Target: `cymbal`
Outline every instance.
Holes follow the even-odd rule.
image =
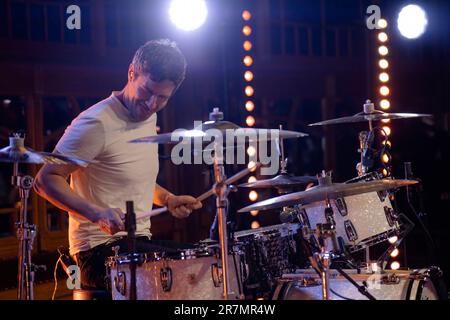
[[[303,186],[307,184],[317,182],[317,178],[314,176],[293,176],[285,174],[281,174],[270,179],[260,180],[254,182],[241,184],[237,187],[252,188],[277,188],[290,187]]]
[[[391,119],[391,120],[396,119],[403,119],[421,117],[429,117],[433,116],[429,114],[407,113],[387,113],[377,110],[372,111],[374,112],[367,113],[363,112],[350,116],[333,119],[323,121],[311,124],[308,126],[320,126],[334,124],[353,123],[360,122],[373,121],[377,121]]]
[[[30,148],[23,147],[25,146],[19,147],[9,146],[4,148],[0,149],[0,163],[11,163],[18,162],[16,163],[39,164],[44,164],[46,163],[63,165],[70,164],[86,167],[90,162],[74,157],[70,157],[59,154],[44,152],[38,152]]]
[[[278,208],[286,206],[291,206],[297,204],[306,204],[319,201],[323,201],[327,198],[330,199],[334,199],[371,192],[382,191],[410,185],[418,183],[414,180],[403,180],[383,179],[366,182],[346,183],[332,183],[324,185],[319,185],[308,190],[289,194],[261,201],[238,210],[238,212],[249,212],[255,210],[266,210]]]
[[[283,138],[283,139],[296,138],[308,136],[308,134],[300,132],[276,129],[247,128],[243,128],[229,121],[207,121],[192,130],[178,129],[172,132],[151,136],[144,137],[128,141],[132,143],[146,143],[169,144],[175,144],[186,139],[200,138],[209,143],[213,140],[216,134],[221,134],[224,142],[229,142],[225,140],[233,137],[233,145],[238,143],[263,141],[268,141]]]

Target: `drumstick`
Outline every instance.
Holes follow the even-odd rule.
[[[256,165],[251,168],[247,168],[241,171],[229,178],[225,180],[226,185],[227,184],[231,184],[252,172],[261,166],[261,163],[257,162]],[[166,206],[161,208],[155,209],[148,212],[141,213],[137,213],[136,215],[136,219],[141,219],[155,216],[165,212],[169,210]],[[206,192],[202,194],[198,197],[196,199],[201,202],[205,200],[214,194],[213,190],[211,189]]]

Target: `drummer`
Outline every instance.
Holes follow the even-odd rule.
[[[105,289],[105,259],[113,253],[111,248],[117,245],[121,245],[121,252],[126,251],[124,216],[126,201],[133,200],[135,212],[149,212],[154,204],[166,206],[174,217],[187,218],[193,210],[203,207],[200,201],[190,196],[173,194],[156,183],[159,166],[158,162],[157,145],[147,144],[129,144],[130,140],[156,134],[157,112],[163,109],[185,78],[186,62],[184,56],[174,42],[165,39],[149,41],[137,50],[128,69],[128,82],[121,91],[112,92],[111,96],[92,106],[75,118],[67,129],[55,148],[55,152],[92,161],[85,169],[70,165],[61,166],[50,164],[44,165],[37,175],[34,187],[39,194],[61,209],[69,212],[69,235],[70,253],[80,269],[82,289]],[[173,242],[151,240],[150,218],[138,220],[136,232],[137,240],[137,252],[159,251],[177,247]],[[71,184],[66,183],[69,176]]]

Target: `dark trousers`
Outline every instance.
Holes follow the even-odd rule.
[[[105,263],[108,257],[114,256],[113,247],[118,246],[120,247],[119,254],[127,253],[127,241],[126,236],[113,241],[102,244],[86,251],[80,252],[74,255],[74,258],[81,273],[81,288],[87,290],[104,290],[109,289],[109,278],[106,272],[106,268]],[[184,249],[193,248],[194,246],[190,244],[184,244],[166,240],[150,240],[146,237],[136,237],[136,253],[163,252],[176,252],[177,249]]]

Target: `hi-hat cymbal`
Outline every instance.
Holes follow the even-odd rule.
[[[199,126],[191,130],[179,129],[172,132],[151,136],[141,138],[130,141],[132,143],[146,143],[169,144],[175,144],[185,140],[200,138],[209,143],[214,139],[217,134],[221,135],[224,143],[231,143],[226,139],[233,138],[233,145],[246,142],[268,141],[283,138],[283,139],[296,138],[307,136],[308,134],[300,132],[284,130],[274,129],[248,128],[242,128],[232,122],[226,121],[206,121]]]
[[[238,185],[238,187],[251,188],[288,188],[307,185],[308,184],[317,182],[317,178],[313,176],[293,176],[285,174],[281,174],[270,179],[260,180],[254,182],[246,183]]]
[[[327,120],[311,124],[308,126],[320,126],[334,124],[353,123],[360,122],[373,121],[377,121],[391,119],[391,120],[396,119],[403,119],[421,117],[429,117],[433,116],[429,114],[407,113],[387,113],[377,110],[372,111],[374,112],[366,113],[362,112],[351,116]]]
[[[404,186],[412,185],[418,182],[414,180],[402,180],[385,179],[366,182],[347,183],[332,183],[328,185],[319,185],[308,190],[289,194],[261,201],[241,209],[237,212],[249,212],[255,210],[266,210],[295,205],[296,204],[306,204],[319,201],[323,201],[326,199],[334,199],[371,192],[381,191],[393,189]]]
[[[10,137],[10,146],[0,149],[0,163],[16,163],[39,164],[43,164],[47,163],[64,165],[69,164],[81,166],[86,167],[90,162],[74,157],[65,156],[60,154],[44,152],[38,152],[30,148],[28,148],[23,145],[24,139],[16,137]]]

